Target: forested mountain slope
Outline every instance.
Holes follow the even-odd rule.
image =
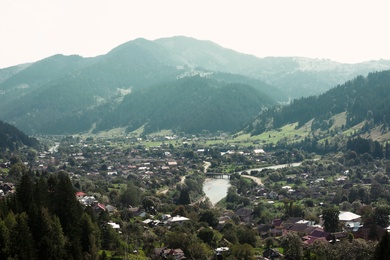
[[[189,133],[198,133],[204,130],[212,132],[221,131],[233,132],[242,128],[244,124],[251,120],[263,107],[275,104],[275,102],[249,85],[222,82],[197,76],[193,77],[187,77],[179,80],[156,85],[137,91],[125,97],[122,103],[110,112],[98,125],[97,130],[102,130],[109,129],[113,125],[119,127],[128,127],[129,132],[134,130],[145,124],[146,132],[152,132],[164,129],[171,129],[180,130]]]
[[[364,121],[366,122],[366,127],[373,127],[381,124],[383,129],[388,129],[390,113],[390,105],[388,101],[390,98],[390,71],[384,71],[382,72],[371,73],[366,77],[360,76],[334,88],[321,95],[297,99],[287,106],[279,107],[274,107],[262,112],[254,122],[249,126],[247,130],[255,134],[261,133],[267,129],[276,128],[289,123],[298,122],[300,127],[313,118],[312,129],[320,128],[327,129],[332,125],[331,116],[339,113],[346,112],[347,117],[345,127],[348,128]]]
[[[7,123],[0,121],[0,149],[5,150],[9,149],[12,150],[17,149],[19,146],[24,145],[35,147],[39,144],[37,140],[26,135],[18,129],[15,127]]]
[[[126,125],[128,121],[118,122],[110,126],[104,117],[119,106],[132,93],[156,85],[165,88],[164,82],[171,82],[196,75],[206,78],[236,85],[250,85],[259,93],[281,103],[288,101],[290,97],[297,97],[320,93],[357,75],[384,68],[390,68],[390,62],[382,61],[350,65],[321,60],[298,58],[259,58],[227,49],[208,41],[202,41],[191,38],[178,36],[150,41],[142,38],[127,42],[115,48],[107,54],[91,58],[85,58],[75,55],[70,56],[56,55],[31,64],[17,66],[0,70],[0,119],[16,126],[28,134],[68,134],[90,131],[96,124],[100,130],[119,125]],[[170,101],[177,99],[173,93],[159,110],[168,112],[170,106],[180,110],[184,110]],[[214,104],[222,103],[222,99],[211,103],[210,112],[214,109]],[[241,102],[251,103],[253,99],[242,99]],[[143,121],[132,116],[131,122]],[[243,123],[241,118],[236,118],[237,122]],[[233,124],[230,129],[236,129],[237,125]],[[165,124],[156,128],[166,128]],[[150,121],[149,126],[156,124]],[[251,111],[248,116],[254,116]],[[232,101],[226,99],[227,104]],[[251,96],[257,97],[258,93]]]

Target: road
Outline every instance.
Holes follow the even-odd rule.
[[[271,166],[259,168],[250,169],[238,172],[242,177],[249,178],[256,182],[256,184],[261,185],[263,185],[262,180],[259,178],[254,176],[246,175],[242,175],[242,172],[247,172],[249,175],[251,171],[258,171],[260,172],[265,169],[279,169],[289,167],[296,167],[301,165],[302,163],[303,162],[299,162],[297,163],[283,164]]]
[[[241,177],[249,178],[253,180],[257,185],[263,185],[262,180],[259,178],[254,176],[246,175],[241,175]]]

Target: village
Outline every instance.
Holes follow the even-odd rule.
[[[172,230],[178,225],[195,227],[212,228],[211,237],[203,238],[199,229],[193,232],[210,248],[202,251],[209,256],[212,249],[214,258],[225,257],[236,252],[232,249],[237,245],[250,244],[253,255],[258,259],[294,259],[294,252],[284,246],[284,240],[294,234],[299,237],[302,253],[309,248],[314,253],[321,241],[331,245],[348,241],[365,241],[365,250],[370,253],[373,249],[372,242],[380,238],[389,228],[388,208],[380,199],[389,195],[385,188],[388,182],[388,166],[383,161],[371,159],[363,164],[351,163],[347,158],[360,155],[348,153],[323,158],[296,150],[267,152],[258,147],[238,147],[218,145],[206,146],[204,141],[197,141],[168,137],[153,140],[153,145],[137,140],[114,140],[72,137],[64,137],[44,152],[36,153],[33,160],[24,153],[1,164],[0,196],[4,198],[16,191],[18,176],[14,175],[15,167],[23,167],[42,174],[55,174],[60,171],[68,173],[76,191],[75,195],[83,207],[90,207],[97,219],[104,219],[107,226],[116,232],[119,240],[132,236],[127,227],[131,224],[153,234],[162,229]],[[179,243],[163,243],[177,247],[155,247],[146,249],[141,246],[132,246],[133,250],[127,253],[138,255],[143,254],[156,259],[171,257],[175,259],[186,259],[190,250]],[[222,173],[231,180],[225,199],[215,205],[208,200],[202,188],[205,177],[210,178]],[[231,235],[226,232],[233,224],[235,232]],[[272,169],[271,165],[285,165]],[[112,245],[106,249],[119,249]],[[335,220],[331,216],[337,213]],[[239,232],[246,232],[244,237]],[[335,210],[327,213],[328,209]]]

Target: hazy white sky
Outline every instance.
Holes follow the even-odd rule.
[[[261,57],[272,56],[298,56],[329,59],[342,62],[352,63],[376,59],[390,59],[390,36],[389,32],[390,18],[390,1],[386,0],[352,0],[242,0],[238,1],[226,0],[199,0],[195,1],[177,0],[144,0],[140,1],[126,0],[69,0],[65,1],[53,0],[0,0],[0,68],[38,60],[56,54],[77,54],[86,57],[104,54],[121,43],[141,37],[151,40],[178,35],[182,35],[204,40],[210,40],[224,47]]]

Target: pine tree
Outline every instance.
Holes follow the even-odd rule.
[[[27,212],[27,214],[29,214],[31,209],[31,207],[33,200],[33,182],[30,177],[28,173],[24,173],[21,178],[19,183],[16,188],[16,195],[18,203],[18,206],[19,212]]]
[[[35,239],[40,259],[65,259],[65,242],[66,240],[58,217],[50,215],[47,208],[41,208],[40,213],[38,219],[38,228],[39,232],[37,237]]]
[[[0,221],[0,259],[7,259],[9,255],[10,237],[10,232],[6,225],[5,225],[4,221]]]
[[[81,234],[81,244],[83,252],[88,254],[91,260],[92,259],[97,259],[98,257],[98,249],[100,246],[100,230],[96,223],[92,222],[91,218],[90,217],[87,213],[83,213],[81,220],[82,233]]]
[[[10,246],[11,256],[17,259],[22,259],[29,260],[36,259],[36,254],[34,249],[35,245],[28,223],[29,220],[27,214],[24,212],[16,216],[16,223],[11,230],[10,235]]]
[[[377,245],[375,249],[375,251],[373,259],[376,260],[383,260],[390,259],[390,236],[388,232],[384,232],[384,234],[381,239],[379,243]]]
[[[322,218],[324,221],[324,227],[325,231],[330,232],[335,232],[338,230],[339,220],[339,210],[334,208],[327,208],[322,211]]]
[[[82,213],[82,209],[80,204],[77,200],[75,194],[75,189],[74,189],[67,173],[63,172],[58,174],[58,181],[54,181],[55,185],[53,188],[53,193],[51,197],[51,207],[53,212],[57,215],[59,219],[65,235],[68,239],[67,240],[66,248],[68,256],[74,259],[81,259],[82,257],[80,241],[81,234],[80,229],[81,231],[80,221]]]

